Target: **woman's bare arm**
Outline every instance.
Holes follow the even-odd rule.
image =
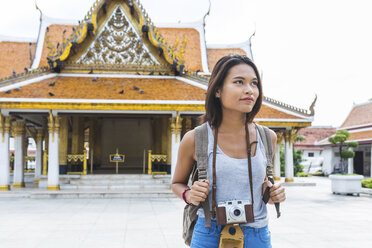
[[[179,146],[177,162],[175,170],[172,181],[172,192],[182,199],[182,194],[184,190],[188,188],[187,184],[194,164],[196,160],[195,149],[195,133],[193,129],[185,134]],[[200,182],[196,181],[189,192],[188,190],[185,196],[187,201],[197,206],[201,201],[205,201],[209,191],[209,181],[205,182]]]

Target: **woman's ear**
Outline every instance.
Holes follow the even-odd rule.
[[[218,89],[215,94],[216,99],[217,98],[220,98],[221,94],[220,96],[220,89]]]

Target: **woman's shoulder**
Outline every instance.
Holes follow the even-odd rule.
[[[193,130],[195,129],[191,130],[185,133],[185,134],[182,139],[182,142],[186,143],[191,145],[191,142],[194,146],[195,140],[195,130]]]
[[[192,152],[192,156],[196,161],[195,150],[195,130],[191,130],[187,132],[186,132],[181,141],[179,150],[180,149],[184,150],[191,154]]]

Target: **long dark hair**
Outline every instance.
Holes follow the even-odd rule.
[[[216,98],[216,94],[217,90],[222,89],[224,81],[229,70],[231,68],[236,65],[244,63],[252,67],[255,72],[258,82],[259,95],[253,108],[251,112],[246,113],[246,122],[251,123],[256,115],[259,111],[261,107],[262,103],[263,96],[262,89],[262,84],[260,76],[257,67],[251,59],[244,55],[235,54],[222,57],[216,64],[213,69],[208,85],[208,88],[206,94],[205,107],[206,113],[201,116],[201,123],[207,122],[214,127],[219,127],[222,121],[222,108],[221,104],[220,99]]]

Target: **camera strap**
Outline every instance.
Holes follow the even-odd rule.
[[[213,157],[213,175],[212,196],[212,218],[216,218],[216,153],[217,149],[218,133],[218,128],[215,128],[214,138]],[[253,192],[252,174],[251,155],[251,148],[252,144],[257,143],[257,141],[250,143],[250,139],[248,127],[248,123],[246,123],[245,126],[246,139],[246,143],[248,159],[248,169],[250,188],[251,194],[252,208],[254,203]],[[254,216],[253,214],[252,212],[252,216]],[[253,207],[252,210],[253,212]]]
[[[245,124],[246,139],[246,143],[248,159],[248,168],[250,187],[251,194],[252,208],[254,205],[253,191],[252,174],[251,155],[251,147],[253,143],[255,143],[257,144],[257,141],[250,143],[250,137],[248,127],[248,123]],[[256,152],[257,150],[257,146],[256,147]],[[252,216],[254,216],[253,214]]]

